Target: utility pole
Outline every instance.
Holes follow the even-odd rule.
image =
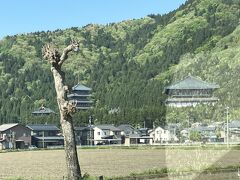
[[[89,129],[90,127],[89,131],[90,129],[89,140],[90,140],[89,145],[92,146],[92,133],[91,128],[92,120],[92,116],[90,114],[89,119]]]
[[[227,123],[227,134],[226,137],[227,135],[226,139],[227,143],[227,148],[229,148],[229,108],[227,105],[226,109],[226,113]]]
[[[188,139],[190,143],[190,115],[188,115]]]
[[[45,145],[44,136],[44,131],[42,131],[42,136],[43,140],[42,138],[43,148],[45,147],[44,143]]]

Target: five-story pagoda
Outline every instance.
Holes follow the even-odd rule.
[[[81,84],[78,84],[73,87],[72,88],[71,94],[70,94],[67,96],[70,101],[74,101],[76,104],[77,111],[78,110],[87,110],[92,108],[93,102],[91,99],[92,95],[91,94],[91,88],[85,86]]]

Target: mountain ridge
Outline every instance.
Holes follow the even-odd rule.
[[[232,70],[238,62],[236,56],[232,66],[228,67],[221,57],[228,58],[230,49],[234,52],[238,52],[238,43],[237,37],[239,29],[240,4],[238,0],[190,0],[176,10],[164,15],[150,15],[144,18],[103,25],[88,25],[82,28],[75,27],[63,30],[30,33],[26,35],[7,36],[0,41],[0,85],[5,88],[0,89],[0,123],[9,122],[19,122],[24,123],[33,122],[44,123],[44,121],[58,123],[58,117],[37,118],[31,116],[32,110],[44,104],[57,112],[53,81],[49,65],[42,60],[41,49],[44,44],[51,42],[55,44],[62,50],[72,39],[81,40],[80,50],[78,54],[72,54],[64,66],[67,82],[72,86],[79,81],[93,88],[94,95],[96,102],[95,108],[89,112],[82,112],[75,115],[75,124],[87,123],[89,114],[94,114],[99,123],[129,123],[133,125],[141,124],[145,121],[147,126],[151,127],[153,123],[160,124],[176,121],[186,121],[186,115],[191,111],[196,120],[202,118],[206,107],[200,107],[195,110],[186,109],[182,113],[177,109],[166,109],[164,103],[165,97],[162,93],[165,86],[191,72],[194,76],[199,76],[203,79],[216,81],[222,87],[218,93],[219,96],[225,96],[227,89],[224,83],[220,81],[222,76],[221,71],[225,72],[225,68],[215,69],[223,66]],[[215,114],[220,112],[224,104],[231,102],[224,97],[220,106],[210,108],[207,119],[216,120],[221,117]],[[235,118],[240,114],[238,108],[236,94],[231,97],[235,99],[232,103],[236,108],[232,110]],[[120,114],[108,114],[109,109],[120,107]],[[218,60],[214,54],[223,54]],[[206,70],[206,67],[218,73],[217,75],[210,71]],[[233,81],[231,86],[238,86]],[[234,75],[238,77],[235,70]]]

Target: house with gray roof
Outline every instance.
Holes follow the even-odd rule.
[[[198,126],[190,129],[190,133],[193,132],[199,132],[201,135],[201,139],[206,142],[216,142],[218,141],[217,137],[218,139],[216,132],[217,128],[214,126]]]
[[[94,143],[95,145],[102,144],[121,144],[122,139],[121,138],[121,130],[113,125],[109,124],[101,124],[103,125],[98,125],[94,126]]]
[[[31,125],[27,125],[27,127],[31,130],[32,140],[32,145],[34,145],[38,147],[39,148],[46,148],[52,146],[63,146],[64,142],[64,140],[60,130],[56,125],[46,124],[33,124]]]
[[[94,126],[90,125],[92,126],[88,125],[90,126],[81,127],[77,127],[73,128],[75,129],[75,136],[76,144],[79,145],[83,146],[86,145],[94,145]]]
[[[134,134],[139,134],[141,133],[137,130],[139,129],[134,128],[132,125],[126,124],[122,124],[117,127],[117,128],[121,130],[121,135],[128,136]]]
[[[229,129],[229,141],[232,142],[240,142],[240,120],[234,120],[230,121],[228,125]],[[223,137],[224,135],[226,139],[227,124],[225,122],[223,129],[224,130]]]
[[[31,144],[31,130],[28,128],[20,124],[16,123],[13,123],[9,124],[4,124],[0,125],[0,150],[5,149],[21,149],[29,147]]]

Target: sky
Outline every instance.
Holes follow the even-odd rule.
[[[0,39],[7,35],[11,35],[41,31],[46,31],[48,30],[52,31],[58,29],[64,29],[72,27],[81,27],[91,23],[98,24],[104,24],[131,19],[136,19],[144,17],[150,14],[165,14],[177,8],[187,0],[6,0],[0,2]]]

